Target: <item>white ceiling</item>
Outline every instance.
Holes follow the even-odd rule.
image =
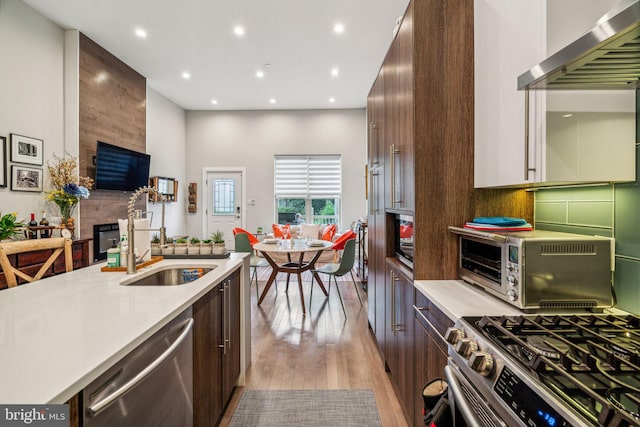
[[[404,13],[408,0],[89,0],[22,0],[64,28],[79,30],[147,78],[148,85],[183,108],[189,110],[359,108],[365,106],[367,94],[391,41],[396,19]],[[240,24],[247,30],[243,38],[236,37],[232,29]],[[344,34],[337,34],[332,30],[338,21],[345,26]],[[147,39],[141,39],[134,34],[136,28],[146,29]],[[259,80],[255,74],[259,69],[264,71],[265,77]],[[186,80],[181,77],[182,71],[189,71],[191,78]],[[330,74],[335,66],[340,71],[336,78]],[[212,99],[219,103],[213,106]]]

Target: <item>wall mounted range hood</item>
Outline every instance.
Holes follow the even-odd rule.
[[[573,42],[518,77],[518,90],[540,89],[551,90],[558,89],[569,90],[598,89],[602,90],[617,89],[627,89],[634,90],[640,88],[640,0],[627,0],[619,2],[616,7],[600,19],[592,29]]]

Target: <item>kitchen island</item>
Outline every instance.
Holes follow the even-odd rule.
[[[101,272],[103,263],[2,291],[0,298],[0,402],[4,404],[37,404],[66,402],[102,373],[214,288],[233,272],[240,269],[241,363],[240,385],[244,380],[244,372],[250,361],[249,264],[247,254],[233,254],[227,259],[165,260],[140,270],[134,275],[118,272]],[[121,282],[166,266],[215,268],[195,281],[175,286],[122,286]]]

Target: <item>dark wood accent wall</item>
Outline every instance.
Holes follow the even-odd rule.
[[[95,168],[93,161],[98,140],[140,152],[146,152],[146,78],[141,75],[86,36],[80,33],[79,66],[79,175],[95,177]],[[101,191],[93,190],[89,199],[82,201],[80,210],[81,220],[80,237],[93,237],[93,224],[113,223],[119,218],[125,218],[130,192]],[[139,208],[144,208],[144,204],[141,200]]]
[[[533,192],[529,192],[523,189],[477,189],[475,195],[475,210],[474,217],[487,216],[505,216],[523,218],[533,225],[534,219],[534,197]]]
[[[414,51],[415,117],[415,241],[414,278],[419,279],[457,279],[457,241],[447,230],[447,225],[459,225],[473,216],[474,208],[473,161],[474,156],[473,119],[474,115],[473,104],[474,83],[473,68],[473,2],[466,0],[437,1],[433,0],[414,1],[414,23],[420,23],[421,29],[414,32],[414,42],[417,47]]]

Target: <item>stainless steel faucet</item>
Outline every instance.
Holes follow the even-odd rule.
[[[135,231],[160,231],[160,245],[162,246],[166,245],[165,213],[165,197],[154,187],[145,186],[138,189],[131,195],[128,205],[127,226],[128,243],[127,254],[127,274],[132,274],[136,272],[136,262],[134,238]],[[135,202],[140,195],[148,193],[155,193],[162,203],[161,216],[161,226],[157,229],[135,229],[134,224],[134,218]]]

